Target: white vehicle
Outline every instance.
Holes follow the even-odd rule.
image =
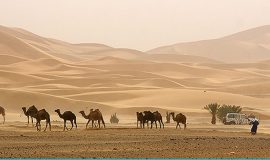
[[[224,124],[229,125],[244,124],[249,124],[250,122],[247,115],[246,114],[236,113],[227,113],[226,117],[224,117],[223,122]]]

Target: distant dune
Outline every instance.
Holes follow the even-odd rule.
[[[262,116],[270,113],[270,92],[269,88],[270,76],[270,59],[269,44],[270,26],[264,26],[239,33],[219,39],[177,44],[170,46],[162,47],[146,52],[122,48],[115,48],[101,44],[89,43],[73,44],[66,42],[39,36],[23,29],[0,26],[0,95],[0,105],[7,108],[7,114],[21,112],[21,107],[34,104],[41,108],[47,108],[50,113],[55,116],[54,109],[71,110],[78,113],[79,109],[87,111],[91,108],[100,108],[107,118],[113,113],[116,113],[134,120],[136,111],[150,110],[154,111],[159,110],[164,117],[167,110],[185,113],[191,122],[200,122],[200,117],[209,118],[209,114],[203,109],[206,104],[216,102],[243,106],[246,113],[255,113]]]
[[[206,57],[212,59],[229,63],[253,62],[262,61],[260,60],[270,59],[270,47],[269,43],[270,39],[270,25],[266,26],[263,26],[238,33],[225,37],[218,39],[206,40],[195,42],[180,43],[168,46],[160,47],[149,51],[146,53],[155,54],[172,54],[189,55]]]

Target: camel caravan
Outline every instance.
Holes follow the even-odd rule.
[[[48,127],[51,132],[51,123],[50,114],[44,109],[39,110],[33,105],[27,108],[22,106],[22,110],[24,114],[27,118],[27,125],[29,125],[31,118],[31,123],[33,127],[34,125],[34,119],[36,119],[35,128],[36,126],[37,131],[41,131],[41,121],[45,119],[46,125],[44,131],[46,131]],[[158,128],[157,123],[158,121],[159,125],[159,128],[164,128],[164,124],[162,119],[162,115],[157,111],[153,112],[149,111],[145,111],[143,112],[137,112],[137,128],[145,128],[145,123],[147,124],[147,128],[153,128],[153,123],[155,123],[155,127]],[[101,127],[105,128],[105,122],[103,118],[103,116],[100,110],[98,109],[90,109],[90,113],[86,115],[85,111],[81,111],[79,112],[87,121],[86,125],[86,129],[87,129],[90,122],[91,122],[91,127],[94,128],[101,128]],[[63,118],[64,124],[63,131],[67,130],[72,130],[75,126],[77,130],[77,125],[76,116],[73,112],[69,111],[64,111],[66,112],[61,113],[60,109],[56,109],[55,111],[62,120]],[[177,114],[176,116],[174,112],[170,112],[172,113],[167,114],[167,121],[170,120],[170,116],[171,114],[173,120],[177,123],[176,126],[176,130],[178,127],[181,128],[180,125],[181,122],[184,126],[184,130],[186,127],[186,116],[181,113]],[[118,123],[119,121],[115,113],[114,115],[112,115],[110,120],[112,124],[113,123]],[[0,106],[0,113],[3,117],[3,125],[5,122],[5,116],[6,116],[4,108]],[[67,127],[67,122],[68,120],[71,124],[71,128],[69,129]],[[116,121],[112,121],[113,118],[117,120],[117,122]],[[102,123],[102,127],[100,123]],[[149,125],[150,122],[150,127]]]

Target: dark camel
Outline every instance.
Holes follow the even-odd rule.
[[[50,116],[48,112],[44,109],[41,110],[40,109],[34,117],[34,119],[35,117],[37,122],[36,123],[37,131],[41,131],[41,123],[40,125],[41,120],[46,120],[46,126],[44,130],[45,132],[49,123],[49,129],[51,132],[51,127]]]
[[[66,122],[67,120],[71,122],[72,126],[70,130],[72,130],[75,123],[75,125],[77,129],[76,118],[75,114],[70,111],[66,111],[62,114],[60,113],[60,109],[56,109],[55,112],[58,113],[59,117],[63,119],[64,121],[64,130],[65,132],[65,129],[69,130],[66,126]]]
[[[184,129],[186,129],[186,116],[181,113],[180,113],[175,116],[175,113],[173,112],[171,112],[172,117],[174,121],[176,121],[177,124],[176,127],[177,130],[178,125],[181,130],[180,123],[184,124]]]
[[[164,124],[162,120],[162,115],[157,111],[155,112],[153,112],[155,118],[155,122],[158,121],[160,126],[161,129],[163,125],[163,129],[164,128]],[[156,127],[157,129],[157,125],[156,123]],[[162,126],[161,127],[161,125],[162,125]]]
[[[4,108],[0,106],[0,113],[3,117],[3,125],[5,122],[5,109]]]
[[[29,126],[29,115],[31,118],[32,124],[33,126],[33,118],[36,118],[34,116],[36,115],[38,111],[36,107],[33,105],[26,110],[26,107],[22,107],[22,109],[24,113],[27,117],[28,119],[28,123],[27,123]]]
[[[147,123],[147,127],[149,128],[149,126],[148,122],[150,121],[151,125],[151,130],[152,128],[153,122],[155,122],[156,126],[157,127],[156,121],[155,121],[155,117],[153,113],[149,111],[145,111],[143,112],[144,114],[144,118],[143,116],[144,123]]]
[[[144,128],[144,117],[142,112],[136,112],[137,116],[137,127],[138,129],[138,124],[140,121],[140,128]]]

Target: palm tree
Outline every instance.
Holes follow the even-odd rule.
[[[203,108],[209,111],[211,113],[212,117],[211,123],[214,124],[216,124],[216,116],[218,111],[220,107],[220,105],[216,103],[212,103],[207,105]]]

